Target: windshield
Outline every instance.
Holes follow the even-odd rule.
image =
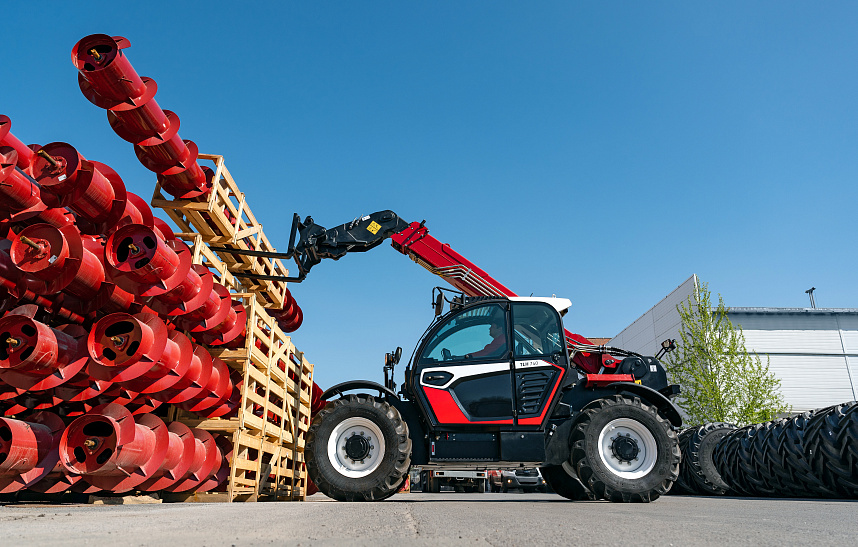
[[[506,341],[507,325],[504,310],[499,304],[489,304],[472,308],[451,318],[431,337],[419,359],[419,364],[428,364],[459,359],[472,359],[497,357],[506,355],[508,348]]]

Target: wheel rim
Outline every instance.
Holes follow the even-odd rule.
[[[643,477],[651,471],[655,466],[658,454],[657,444],[655,438],[648,428],[636,420],[628,418],[620,418],[607,423],[600,433],[598,441],[600,458],[603,463],[611,472],[625,479],[635,479]]]
[[[340,422],[334,429],[329,438],[327,449],[330,462],[339,473],[350,478],[359,478],[369,475],[378,468],[382,461],[385,451],[385,444],[384,437],[379,427],[369,419],[361,417],[353,417]],[[356,439],[349,440],[354,436],[360,438],[360,442],[356,443]],[[365,450],[357,451],[356,446],[365,448]]]

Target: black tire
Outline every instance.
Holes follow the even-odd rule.
[[[683,470],[689,477],[688,481],[698,493],[705,495],[727,495],[730,486],[722,479],[713,462],[713,452],[720,441],[731,432],[737,429],[735,425],[718,422],[703,425],[692,430],[683,449]]]
[[[508,493],[508,487],[505,485],[501,487],[501,492],[504,493]]]
[[[368,395],[350,395],[343,398],[330,402],[315,416],[307,434],[306,445],[307,470],[312,480],[324,494],[339,501],[378,501],[393,495],[402,484],[410,467],[411,447],[407,426],[396,409],[385,402]],[[342,438],[350,432],[352,437],[356,436],[355,429],[366,429],[366,447],[372,447],[363,460],[349,461],[343,456],[340,462],[339,447],[336,454],[330,454],[328,447],[332,434]],[[375,447],[374,443],[381,445],[383,440],[384,451],[380,446],[374,456],[371,451]],[[367,459],[371,461],[367,469],[360,469]],[[338,469],[353,472],[354,476],[347,476]],[[355,469],[346,469],[353,464]]]
[[[694,495],[698,493],[691,478],[691,474],[687,464],[688,442],[692,434],[699,426],[688,428],[681,431],[678,436],[678,444],[682,457],[680,465],[680,471],[677,479],[672,486],[669,492],[671,494]]]
[[[804,451],[811,470],[829,491],[840,497],[858,499],[858,402],[853,401],[826,409],[813,418],[806,431]]]
[[[756,433],[752,438],[746,439],[747,443],[743,442],[740,463],[744,475],[743,479],[750,488],[753,495],[760,497],[776,497],[782,495],[776,479],[777,473],[788,467],[782,455],[772,452],[770,447],[778,445],[778,439],[788,422],[785,418],[760,424]]]
[[[595,500],[595,495],[583,485],[575,473],[571,466],[567,464],[565,467],[560,465],[541,467],[540,470],[543,478],[549,487],[556,493],[570,500],[576,501]]]
[[[667,420],[659,416],[656,408],[643,402],[639,398],[617,395],[598,400],[582,412],[572,432],[572,448],[571,461],[582,483],[599,498],[617,502],[651,502],[667,492],[678,477],[681,455],[676,434]],[[603,461],[600,435],[609,433],[614,424],[623,424],[617,431],[626,431],[630,437],[622,436],[631,440],[621,443],[612,441],[610,449],[624,452],[615,458],[618,467],[610,467]],[[625,462],[633,469],[638,464],[642,477],[626,476],[617,468]],[[632,463],[639,460],[621,460],[626,454],[629,458],[643,456],[643,461],[637,464]],[[609,440],[615,441],[620,435]],[[633,436],[638,436],[641,443]]]
[[[734,446],[735,446],[732,464],[732,474],[730,483],[732,488],[747,496],[759,496],[758,487],[754,479],[761,474],[755,465],[757,459],[754,453],[754,444],[758,436],[765,434],[765,424],[753,424],[737,431],[742,433],[735,439]]]
[[[747,434],[748,427],[744,427],[736,430],[726,435],[718,444],[713,452],[713,462],[719,474],[724,482],[730,486],[731,493],[739,495],[749,495],[745,489],[743,489],[738,479],[737,462],[737,453],[741,437]]]
[[[766,476],[770,478],[770,482],[777,495],[788,497],[836,497],[836,487],[829,488],[820,477],[816,476],[812,468],[811,461],[807,454],[807,443],[810,429],[825,418],[829,409],[819,411],[809,412],[794,417],[789,420],[778,421],[773,428],[772,436],[764,456],[768,467]]]

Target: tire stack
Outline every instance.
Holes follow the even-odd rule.
[[[709,424],[684,430],[680,435],[680,445],[684,455],[679,478],[672,493],[708,495],[729,495],[772,497],[858,498],[858,402],[854,401],[800,414],[793,417],[737,428],[728,424]]]

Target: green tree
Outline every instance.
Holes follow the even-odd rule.
[[[791,409],[780,392],[780,381],[769,369],[769,359],[764,363],[757,354],[747,352],[741,326],[734,326],[727,316],[728,310],[719,293],[717,306],[713,308],[707,283],[701,282],[692,298],[677,307],[682,323],[678,348],[669,354],[666,360],[668,373],[672,382],[680,384],[682,389],[678,405],[687,415],[689,425],[720,421],[743,425],[767,421]]]

